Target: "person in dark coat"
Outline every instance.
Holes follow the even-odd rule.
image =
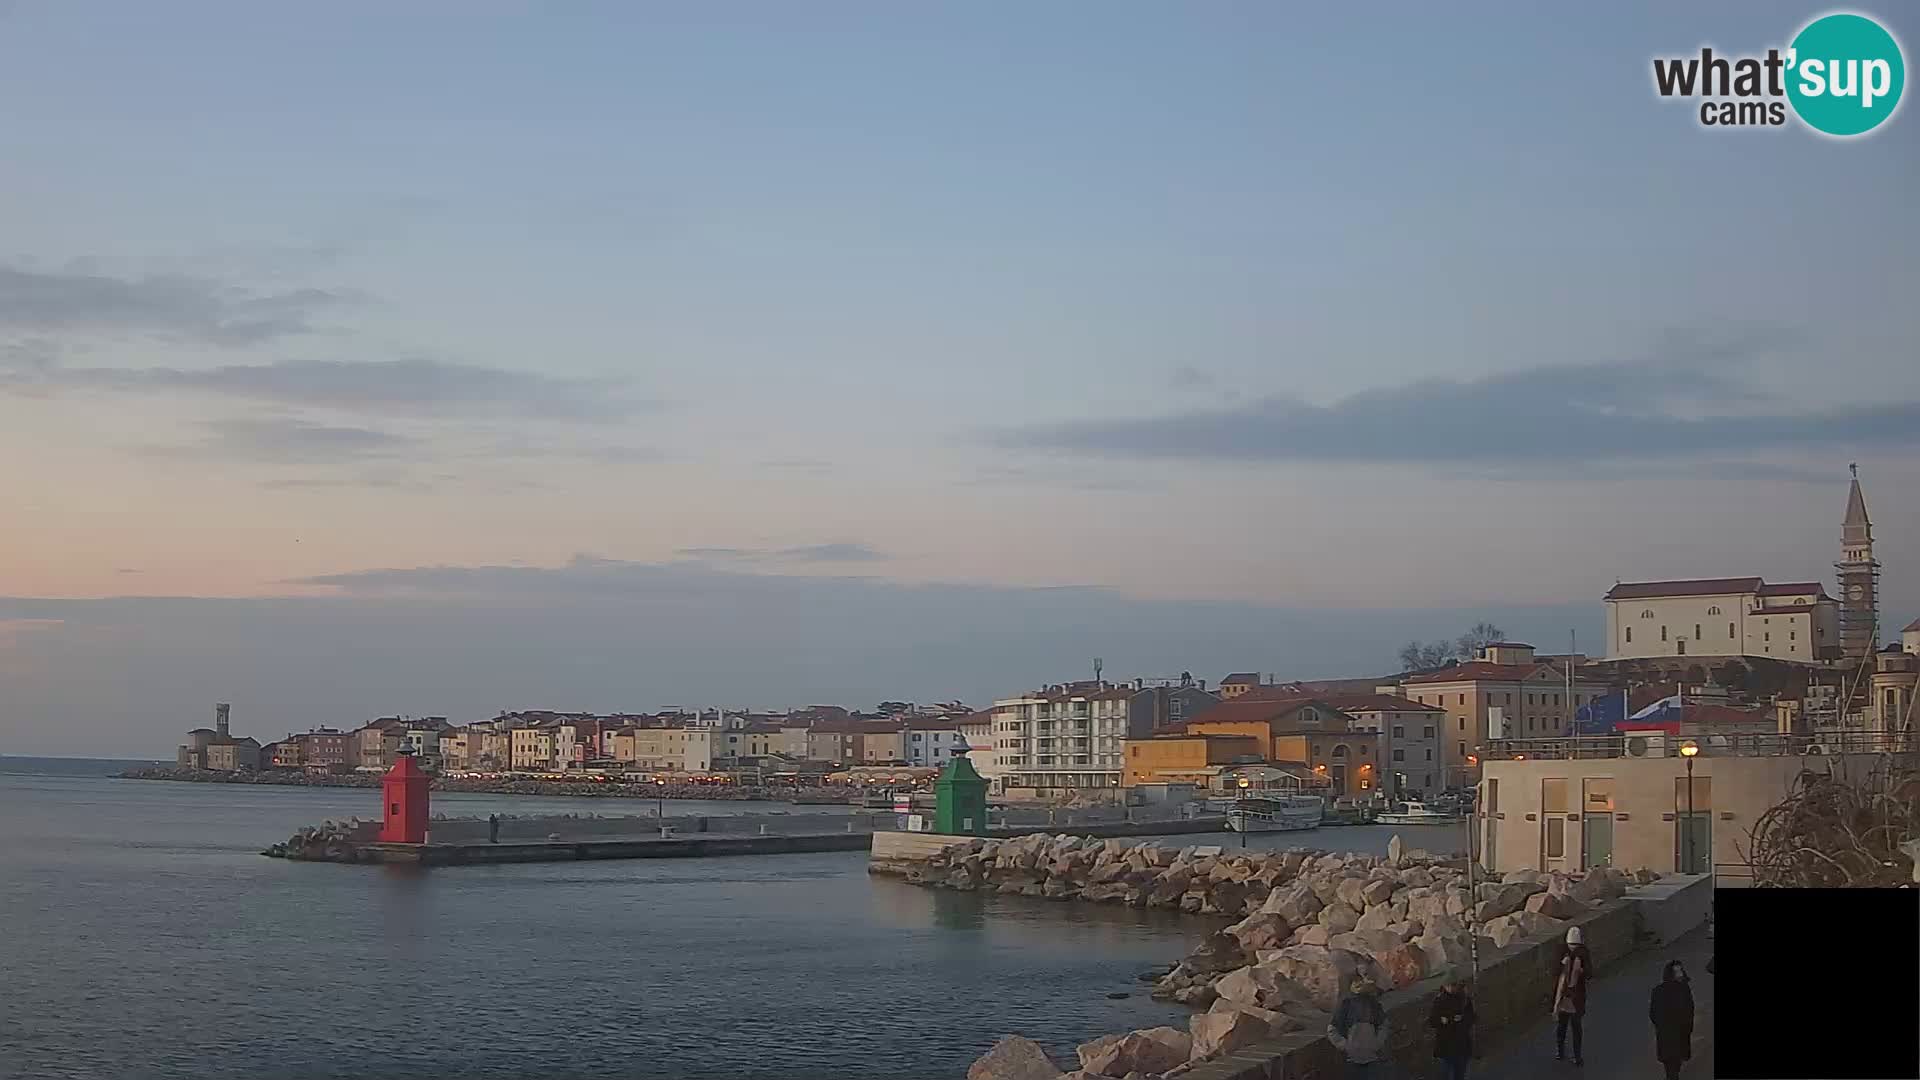
[[[1583,1025],[1588,985],[1592,976],[1593,964],[1591,955],[1584,943],[1583,931],[1576,925],[1567,931],[1566,946],[1561,958],[1553,1008],[1556,1019],[1556,1060],[1565,1059],[1569,1032],[1572,1037],[1572,1061],[1576,1066],[1583,1065]]]
[[[1695,1006],[1688,975],[1681,960],[1673,960],[1666,965],[1662,981],[1652,990],[1649,1007],[1649,1018],[1655,1028],[1657,1057],[1665,1067],[1667,1080],[1678,1080],[1683,1064],[1690,1059]]]
[[[499,825],[499,819],[497,814],[490,814],[488,819],[489,829],[489,843],[498,843]]]
[[[1472,1053],[1471,1030],[1475,1020],[1474,1008],[1467,993],[1464,980],[1458,972],[1452,972],[1432,1002],[1428,1025],[1434,1029],[1434,1056],[1442,1063],[1444,1080],[1465,1080]]]

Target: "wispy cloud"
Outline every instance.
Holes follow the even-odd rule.
[[[1168,378],[1169,387],[1179,390],[1193,390],[1206,389],[1214,386],[1217,380],[1212,374],[1193,366],[1182,366],[1175,369]]]
[[[312,319],[318,312],[350,302],[354,298],[345,292],[312,288],[265,291],[248,290],[209,279],[182,275],[117,276],[80,272],[54,272],[0,266],[0,328],[24,331],[112,335],[139,334],[188,343],[240,347],[314,331]]]
[[[202,369],[173,368],[42,367],[29,374],[0,379],[0,389],[28,390],[79,389],[124,393],[190,393],[230,397],[293,406],[337,409],[366,414],[439,418],[486,416],[536,417],[550,420],[611,421],[654,405],[629,394],[626,384],[617,380],[560,377],[421,358],[390,361],[313,361],[224,365]]]
[[[388,432],[360,427],[322,425],[294,418],[238,418],[207,421],[199,425],[209,433],[202,441],[193,444],[141,448],[145,454],[280,464],[336,464],[343,461],[386,457],[418,448],[418,440]]]
[[[1520,458],[1567,462],[1722,454],[1775,448],[1920,445],[1920,402],[1894,401],[1798,411],[1767,401],[1710,364],[1696,366],[1625,363],[1530,368],[1466,381],[1431,379],[1358,393],[1326,406],[1275,396],[1237,407],[1129,419],[1053,422],[995,432],[988,439],[1004,448],[1057,450],[1113,458],[1386,463],[1502,463]]]
[[[697,547],[680,549],[675,553],[683,558],[713,562],[851,563],[884,561],[890,557],[865,544],[850,542],[836,542],[774,549],[763,548]]]

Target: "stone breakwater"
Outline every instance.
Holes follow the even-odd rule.
[[[1385,857],[1302,849],[1274,852],[1155,845],[1036,834],[1007,840],[965,839],[927,856],[905,870],[906,880],[927,886],[1178,910],[1239,920],[1210,936],[1178,965],[1154,978],[1153,995],[1198,1009],[1186,1028],[1162,1027],[1095,1039],[1078,1047],[1078,1068],[1064,1075],[1030,1040],[1010,1035],[972,1066],[968,1080],[1173,1079],[1221,1055],[1263,1040],[1325,1030],[1332,1010],[1354,977],[1365,974],[1386,992],[1468,965],[1475,944],[1484,952],[1563,934],[1568,922],[1656,876],[1607,868],[1576,876],[1519,871],[1468,888],[1465,862],[1404,849],[1396,836]]]

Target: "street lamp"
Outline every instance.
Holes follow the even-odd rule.
[[[656,777],[655,781],[656,787],[656,798],[657,804],[656,815],[664,824],[664,796],[667,783],[665,777]]]
[[[1241,828],[1240,832],[1242,841],[1241,845],[1244,850],[1248,846],[1249,816],[1243,812],[1241,816]],[[1247,797],[1247,793],[1251,785],[1250,779],[1244,775],[1237,778],[1242,800]]]
[[[1694,815],[1694,758],[1699,754],[1699,747],[1694,740],[1689,739],[1683,742],[1679,749],[1679,754],[1684,758],[1687,779],[1686,788],[1687,798],[1686,821],[1681,830],[1681,851],[1686,857],[1682,872],[1693,873],[1694,855],[1694,840],[1692,836]]]

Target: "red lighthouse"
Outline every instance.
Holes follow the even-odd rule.
[[[410,752],[403,749],[382,781],[384,812],[384,823],[378,841],[386,843],[424,844],[426,840],[429,815],[429,776],[419,768]]]

